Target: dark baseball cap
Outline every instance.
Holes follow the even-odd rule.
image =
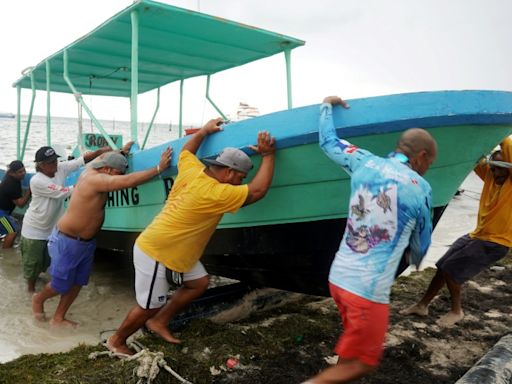
[[[228,167],[240,172],[247,173],[253,168],[252,162],[249,156],[239,149],[231,147],[227,147],[214,159],[204,159],[205,163],[219,166]]]
[[[52,162],[58,158],[60,157],[51,146],[44,146],[40,148],[36,151],[35,158],[35,162]]]
[[[8,166],[8,170],[14,172],[15,172],[23,168],[24,168],[24,163],[19,160],[13,160]]]

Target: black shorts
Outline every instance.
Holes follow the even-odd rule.
[[[436,264],[437,268],[443,272],[447,273],[456,283],[461,284],[475,276],[480,272],[505,256],[510,251],[508,247],[492,242],[472,238],[468,235],[464,235],[455,241],[450,248],[440,260]]]

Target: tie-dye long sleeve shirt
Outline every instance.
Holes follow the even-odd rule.
[[[320,110],[319,135],[319,144],[328,157],[343,168],[351,177],[351,191],[346,229],[338,251],[331,266],[329,281],[339,287],[374,302],[387,304],[397,268],[406,246],[410,245],[410,263],[418,266],[426,253],[431,241],[432,224],[431,219],[431,188],[427,181],[408,166],[406,157],[402,154],[393,154],[386,158],[379,157],[366,150],[358,148],[350,143],[337,137],[332,116],[332,108],[330,104],[322,104]]]

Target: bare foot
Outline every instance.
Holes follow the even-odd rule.
[[[465,314],[461,311],[460,313],[456,313],[451,311],[446,314],[440,317],[436,322],[439,326],[444,327],[451,327],[455,325],[458,322],[463,319],[464,315]]]
[[[415,304],[405,309],[400,311],[400,314],[405,315],[413,315],[424,316],[428,316],[429,312],[428,307],[423,305],[417,304]]]
[[[39,299],[38,294],[33,294],[32,299],[32,310],[34,318],[38,321],[46,321],[46,319],[44,311],[44,304],[45,303],[40,300]]]
[[[42,322],[46,322],[46,320],[47,320],[44,312],[40,312],[42,313],[33,313],[35,320]]]
[[[124,354],[125,355],[130,356],[134,354],[125,343],[119,344],[118,344],[113,341],[114,336],[110,336],[106,341],[104,345],[108,349],[119,357],[122,358]]]
[[[58,320],[54,319],[53,319],[49,321],[50,325],[57,327],[70,328],[76,328],[80,325],[78,323],[67,319]]]
[[[148,320],[145,325],[146,327],[151,333],[156,335],[168,342],[174,344],[181,344],[182,342],[181,340],[174,337],[166,326],[162,326],[157,323],[152,323]]]

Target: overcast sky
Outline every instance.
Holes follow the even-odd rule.
[[[337,94],[347,99],[377,95],[430,90],[461,89],[491,89],[512,91],[512,0],[361,0],[355,1],[333,0],[165,0],[170,4],[203,12],[292,36],[306,41],[306,45],[292,51],[293,106],[302,106],[320,102],[325,95]],[[0,15],[0,34],[2,54],[0,77],[0,112],[16,112],[16,91],[12,84],[26,67],[34,65],[88,32],[122,9],[131,4],[131,0],[17,0],[3,3]],[[223,111],[233,112],[239,101],[248,102],[264,113],[284,109],[286,105],[285,67],[283,54],[212,76],[211,95]],[[185,81],[185,122],[202,122],[217,115],[204,100],[206,80],[202,77]],[[129,120],[128,102],[115,99],[88,97],[84,98],[99,118]],[[167,123],[178,121],[178,84],[162,88],[160,111],[156,120]],[[76,108],[72,95],[52,96],[52,113],[57,116],[76,116]],[[149,92],[139,98],[139,120],[150,121],[156,100],[156,92]],[[46,110],[46,95],[38,91],[34,113],[44,115]],[[24,91],[22,114],[28,113],[30,92]]]

